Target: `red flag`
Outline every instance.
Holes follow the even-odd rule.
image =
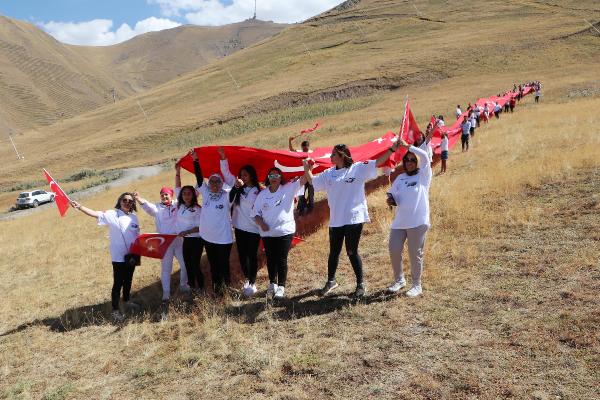
[[[69,207],[70,201],[69,197],[66,194],[54,180],[47,171],[43,168],[44,175],[50,186],[50,190],[55,194],[55,202],[61,217],[65,215]]]
[[[138,236],[133,244],[131,245],[130,252],[142,256],[161,259],[164,257],[165,253],[177,235],[169,234],[146,233]]]
[[[405,112],[401,129],[401,137],[409,144],[413,144],[417,138],[421,135],[421,131],[419,129],[416,121],[410,109],[410,105],[407,99],[405,108]]]
[[[320,122],[316,122],[315,126],[311,128],[305,129],[300,132],[301,136],[303,134],[311,133],[315,131],[320,128],[321,125]]]

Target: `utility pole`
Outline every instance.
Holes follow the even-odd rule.
[[[256,9],[257,11],[257,0],[254,1],[255,3],[254,11],[253,20],[256,20],[257,16]]]
[[[11,132],[9,130],[8,134],[10,141],[16,154],[18,160],[23,160],[24,158],[24,156],[18,152],[17,148],[13,140]]]
[[[113,99],[113,103],[117,103],[116,102],[117,95],[116,90],[117,89],[113,88],[112,87],[110,91]]]

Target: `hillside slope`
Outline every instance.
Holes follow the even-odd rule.
[[[327,117],[329,134],[315,136],[322,144],[344,139],[346,131],[360,131],[366,139],[397,126],[405,96],[409,92],[416,115],[422,117],[431,112],[450,114],[453,105],[511,87],[514,82],[537,79],[546,83],[544,95],[567,96],[566,87],[578,85],[593,90],[599,85],[596,71],[600,56],[597,50],[599,34],[585,22],[584,18],[593,22],[600,18],[600,4],[592,0],[558,2],[525,0],[517,3],[491,1],[483,9],[476,0],[414,3],[380,0],[352,1],[301,24],[292,26],[274,37],[140,94],[40,130],[26,132],[16,138],[26,156],[24,162],[0,165],[0,180],[4,189],[16,183],[38,178],[40,168],[46,166],[60,176],[81,168],[107,168],[145,164],[180,156],[186,147],[210,142],[239,143],[241,134],[246,145],[283,146],[290,131],[318,118]],[[2,146],[0,156],[13,158],[11,147]],[[369,124],[378,119],[379,125]]]
[[[91,63],[74,51],[72,47],[64,45],[34,26],[28,23],[0,16],[0,125],[19,131],[42,125],[48,125],[60,119],[67,118],[107,103],[109,99],[108,89],[112,87],[124,90],[119,84],[101,69]]]
[[[164,31],[147,33],[117,45],[96,47],[67,45],[59,42],[32,24],[0,16],[0,126],[17,131],[22,131],[51,124],[113,102],[112,88],[116,90],[117,98],[122,99],[135,93],[148,89],[228,55],[278,33],[288,25],[253,20],[217,27],[184,26]]]
[[[238,51],[277,34],[288,25],[256,20],[247,20],[242,22],[216,27],[206,27],[189,25],[161,31],[143,34],[125,42],[112,46],[95,47],[83,46],[74,47],[73,50],[107,71],[111,71],[111,75],[130,91],[140,92],[165,82]]]

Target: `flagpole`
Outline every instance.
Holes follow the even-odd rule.
[[[405,107],[403,119],[402,121],[400,134],[398,136],[399,139],[403,137],[402,136],[404,132],[404,127],[407,115],[407,109],[409,98],[407,93],[405,101]]]

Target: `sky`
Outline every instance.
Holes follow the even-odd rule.
[[[99,46],[116,44],[143,33],[172,28],[186,24],[210,26],[222,25],[242,21],[252,17],[254,10],[254,0],[0,0],[0,14],[33,23],[60,41],[69,44]],[[343,2],[342,0],[257,0],[257,18],[282,23],[292,23],[299,22],[325,11]]]

